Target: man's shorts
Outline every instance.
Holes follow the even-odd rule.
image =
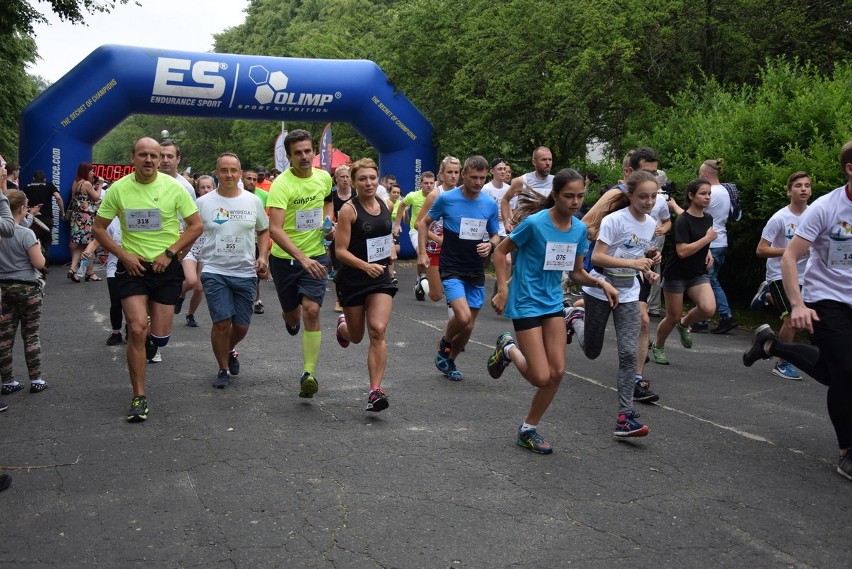
[[[291,312],[300,306],[302,296],[306,297],[322,306],[328,280],[326,275],[319,279],[312,276],[306,271],[298,261],[276,257],[270,255],[270,267],[280,304],[284,312]],[[327,268],[329,260],[325,254],[311,258]]]
[[[233,323],[248,327],[251,323],[257,288],[257,277],[236,277],[206,272],[202,272],[200,279],[202,284],[212,322],[216,323],[226,320],[233,319]]]
[[[790,303],[783,286],[783,279],[770,282],[768,287],[771,298],[771,304],[775,307],[779,314],[781,319],[786,318],[790,313]]]
[[[141,276],[136,277],[129,274],[124,266],[120,261],[117,263],[115,276],[120,298],[124,299],[133,296],[148,296],[151,301],[165,305],[176,305],[180,296],[185,273],[180,262],[176,256],[162,273],[154,273],[151,262],[141,261],[146,272]]]
[[[710,284],[709,276],[706,273],[689,279],[674,279],[667,277],[663,278],[662,289],[666,292],[677,294],[683,293],[689,289],[702,284]]]
[[[484,305],[485,291],[485,286],[474,285],[457,278],[449,278],[442,281],[445,296],[448,304],[460,298],[466,298],[468,306],[473,309],[479,309]]]
[[[440,265],[440,252],[436,253],[427,252],[428,257],[429,259],[430,267],[439,267]]]
[[[408,234],[413,249],[416,255],[419,247],[419,240],[418,242],[419,237],[417,229],[410,229]]]

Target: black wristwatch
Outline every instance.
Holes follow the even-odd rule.
[[[168,259],[170,259],[170,260],[174,258],[175,254],[174,252],[167,248],[164,252]]]

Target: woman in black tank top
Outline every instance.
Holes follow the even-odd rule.
[[[392,309],[392,301],[397,289],[392,283],[389,267],[393,253],[392,224],[389,211],[383,200],[377,198],[378,168],[371,159],[362,159],[353,164],[350,171],[357,194],[340,209],[335,238],[335,254],[342,265],[335,278],[338,299],[343,309],[343,314],[338,318],[337,341],[344,349],[351,343],[360,343],[366,331],[369,335],[368,364],[370,387],[366,411],[380,411],[388,407],[388,401],[381,386],[387,361],[387,348],[385,333]]]

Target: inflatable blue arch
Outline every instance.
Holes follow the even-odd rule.
[[[132,113],[224,119],[349,122],[379,154],[381,173],[393,172],[406,190],[419,189],[420,173],[436,168],[431,124],[404,95],[396,91],[382,70],[373,61],[308,59],[188,52],[109,45],[100,47],[28,105],[20,120],[20,143],[21,179],[28,182],[36,170],[43,170],[66,200],[80,162],[91,162],[93,145]],[[54,260],[68,260],[68,227],[54,215],[54,243],[50,252]],[[413,256],[413,249],[404,237],[402,256]]]

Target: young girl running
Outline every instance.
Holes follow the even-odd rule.
[[[355,197],[344,204],[339,213],[335,241],[336,256],[342,265],[335,278],[337,295],[344,312],[338,318],[337,341],[344,349],[351,343],[360,343],[366,330],[369,336],[367,364],[370,381],[370,389],[366,410],[377,412],[385,409],[390,405],[382,387],[388,354],[385,334],[397,288],[392,282],[389,266],[392,256],[392,225],[390,213],[384,200],[377,198],[378,168],[373,160],[363,159],[353,164],[350,171],[357,193]]]
[[[708,267],[712,264],[712,257],[709,252],[710,243],[716,238],[712,217],[704,211],[709,205],[711,197],[711,185],[706,180],[697,179],[688,183],[686,191],[686,211],[677,217],[674,226],[674,237],[676,254],[667,265],[663,273],[664,279],[662,284],[667,314],[657,327],[656,340],[650,347],[651,358],[658,364],[668,365],[669,361],[664,353],[665,341],[673,329],[677,330],[683,347],[692,348],[692,339],[689,330],[690,325],[709,318],[716,310],[715,298],[707,272]],[[686,315],[682,317],[684,295],[688,296],[695,305]]]
[[[640,328],[639,296],[640,286],[637,275],[641,270],[646,279],[652,279],[652,266],[660,261],[660,253],[656,253],[653,259],[646,256],[646,252],[654,241],[656,224],[650,213],[655,203],[659,184],[653,174],[639,170],[630,175],[627,180],[627,192],[614,201],[608,215],[602,220],[592,259],[593,269],[590,275],[595,279],[604,279],[618,290],[619,296],[615,303],[605,290],[583,286],[584,308],[573,308],[566,311],[566,325],[569,329],[569,336],[575,333],[587,358],[595,359],[600,355],[609,314],[613,314],[618,346],[619,366],[617,377],[619,404],[614,437],[640,437],[648,434],[650,428],[638,422],[638,416],[633,409],[634,381],[636,365],[636,349]]]
[[[608,282],[592,278],[583,268],[583,258],[588,248],[587,227],[574,216],[582,205],[585,191],[583,175],[572,169],[563,169],[554,176],[552,193],[545,197],[533,192],[523,194],[516,218],[521,220],[510,235],[497,247],[494,259],[497,277],[497,292],[491,302],[496,312],[512,319],[517,341],[506,331],[498,337],[496,346],[487,363],[489,374],[497,379],[513,361],[523,377],[537,388],[526,419],[518,430],[517,445],[540,454],[550,454],[553,448],[537,433],[537,426],[557,393],[565,370],[565,350],[566,336],[562,308],[561,280],[563,271],[568,271],[573,282],[602,288],[610,302],[617,303],[618,293]],[[510,287],[507,255],[517,250],[513,279]]]
[[[2,394],[8,394],[23,389],[23,385],[13,379],[13,349],[18,326],[24,343],[24,353],[30,381],[30,393],[39,393],[48,387],[41,376],[40,320],[42,312],[43,294],[39,271],[44,268],[45,260],[38,240],[32,230],[19,225],[27,213],[27,199],[25,194],[18,190],[10,190],[6,192],[15,224],[14,236],[0,240],[0,295],[2,299],[2,309],[0,313],[0,376],[2,380]]]

